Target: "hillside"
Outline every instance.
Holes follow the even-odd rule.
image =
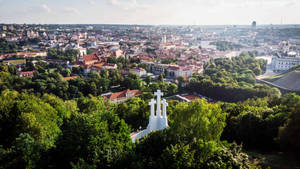
[[[294,71],[292,72],[291,72],[277,80],[273,82],[275,84],[279,86],[283,86],[282,87],[296,91],[300,91],[300,71]]]
[[[300,71],[300,65],[298,65],[294,67],[287,71],[283,72],[279,74],[274,73],[276,74],[275,75],[265,76],[266,77],[262,76],[259,76],[256,78],[261,79],[269,82],[273,82],[272,83],[278,80],[291,73],[295,71]]]

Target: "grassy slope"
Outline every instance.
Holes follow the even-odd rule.
[[[295,67],[290,70],[289,72],[274,76],[266,78],[263,79],[263,80],[271,82],[274,82],[279,79],[287,75],[292,72],[297,71],[295,70],[300,70],[300,65],[299,65]]]

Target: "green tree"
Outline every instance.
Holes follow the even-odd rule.
[[[137,142],[130,159],[132,162],[129,168],[213,168],[249,168],[250,163],[247,155],[241,152],[240,148],[231,147],[231,145],[220,141],[220,137],[224,127],[225,126],[226,114],[221,112],[221,108],[216,104],[209,104],[204,100],[197,100],[190,103],[170,103],[173,110],[169,116],[170,120],[170,127],[164,130],[151,133]]]
[[[36,141],[35,143],[35,139],[31,137],[28,133],[21,133],[16,139],[13,144],[11,148],[11,149],[4,150],[3,154],[1,154],[0,161],[0,166],[1,164],[3,168],[36,168],[41,157],[42,148],[40,146]]]
[[[118,164],[125,156],[125,152],[131,149],[132,144],[129,136],[130,132],[130,129],[123,120],[121,120],[102,103],[104,102],[96,102],[96,105],[94,104],[95,100],[89,101],[87,99],[87,103],[92,105],[82,109],[83,112],[90,112],[88,113],[84,113],[74,114],[69,121],[65,122],[62,128],[63,135],[59,139],[58,144],[57,142],[56,157],[57,165],[61,167],[69,168],[71,163],[77,166],[80,164],[87,166],[97,166],[97,168],[107,168],[120,165]],[[91,111],[90,107],[96,107]]]
[[[169,96],[170,95],[174,95],[177,91],[178,87],[177,85],[172,83],[172,84],[169,85],[167,90],[169,91],[167,92]]]
[[[127,101],[126,103],[122,103],[118,104],[118,106],[116,110],[116,112],[120,118],[125,120],[126,123],[130,125],[133,130],[137,130],[141,127],[143,128],[147,127],[149,114],[148,105],[145,103],[146,102],[138,97],[135,98],[132,98]]]
[[[226,114],[222,112],[221,108],[217,105],[209,104],[204,100],[197,100],[191,103],[178,103],[173,111],[173,115],[172,119],[175,120],[170,124],[174,133],[180,137],[191,140],[196,139],[202,139],[205,141],[215,140],[217,141],[219,140],[225,126]]]
[[[161,73],[158,77],[158,82],[164,82],[164,77]]]
[[[0,158],[0,166],[7,166],[4,168],[35,168],[37,165],[43,153],[46,152],[55,147],[56,141],[61,132],[60,127],[62,125],[63,117],[63,109],[64,104],[60,99],[56,98],[56,102],[51,100],[51,96],[45,96],[44,100],[32,95],[21,93],[21,94],[15,91],[6,90],[1,93],[0,100],[0,145],[2,145],[4,149],[4,156]],[[47,102],[43,101],[47,99]]]
[[[18,46],[15,44],[10,44],[6,39],[2,38],[0,38],[0,52],[1,54],[6,53],[14,53],[18,50]]]
[[[283,100],[286,104],[283,105],[287,107],[286,108],[290,110],[288,118],[285,124],[281,127],[280,126],[278,137],[277,139],[283,149],[288,151],[293,152],[299,157],[300,153],[299,154],[300,146],[300,134],[299,136],[300,131],[300,127],[299,123],[300,117],[300,97],[295,94],[290,94],[292,95],[287,95]]]
[[[149,86],[152,80],[152,77],[151,76],[147,76],[145,80],[145,81],[147,85],[148,86]]]
[[[2,92],[0,99],[1,125],[1,144],[6,147],[10,147],[14,139],[18,137],[20,133],[27,133],[39,143],[41,147],[47,150],[48,149],[55,146],[55,141],[58,136],[60,132],[59,126],[59,121],[61,121],[56,110],[51,106],[40,99],[32,95],[24,94],[20,94],[16,92],[7,90]]]
[[[185,81],[186,83],[186,79],[182,76],[179,76],[178,78],[177,76],[178,84],[179,87],[184,87]]]
[[[165,149],[163,154],[162,155],[162,160],[163,158],[162,165],[163,163],[162,168],[179,169],[184,168],[188,169],[189,168],[193,168],[194,157],[195,151],[191,149],[189,145],[177,144],[176,145],[168,147]]]

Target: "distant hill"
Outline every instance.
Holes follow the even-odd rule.
[[[279,79],[273,82],[275,84],[282,87],[295,91],[300,91],[300,71],[296,70],[296,71],[291,72],[287,74]]]

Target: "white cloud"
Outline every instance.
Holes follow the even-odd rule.
[[[79,10],[75,8],[65,8],[64,11],[68,13],[75,14],[80,14]]]
[[[121,5],[121,1],[119,0],[105,0],[112,5],[119,6]]]
[[[287,1],[285,5],[285,7],[293,7],[300,4],[299,1],[295,0],[289,0],[291,1]]]
[[[147,5],[138,3],[137,0],[105,0],[111,5],[116,6],[125,10],[129,10],[136,9],[141,8],[139,9],[144,9],[150,7]]]
[[[49,5],[44,4],[40,6],[43,7],[41,8],[47,12],[47,13],[51,13],[51,11],[52,11],[50,7],[47,6]]]
[[[91,5],[95,5],[95,1],[94,0],[90,0],[87,2]]]

